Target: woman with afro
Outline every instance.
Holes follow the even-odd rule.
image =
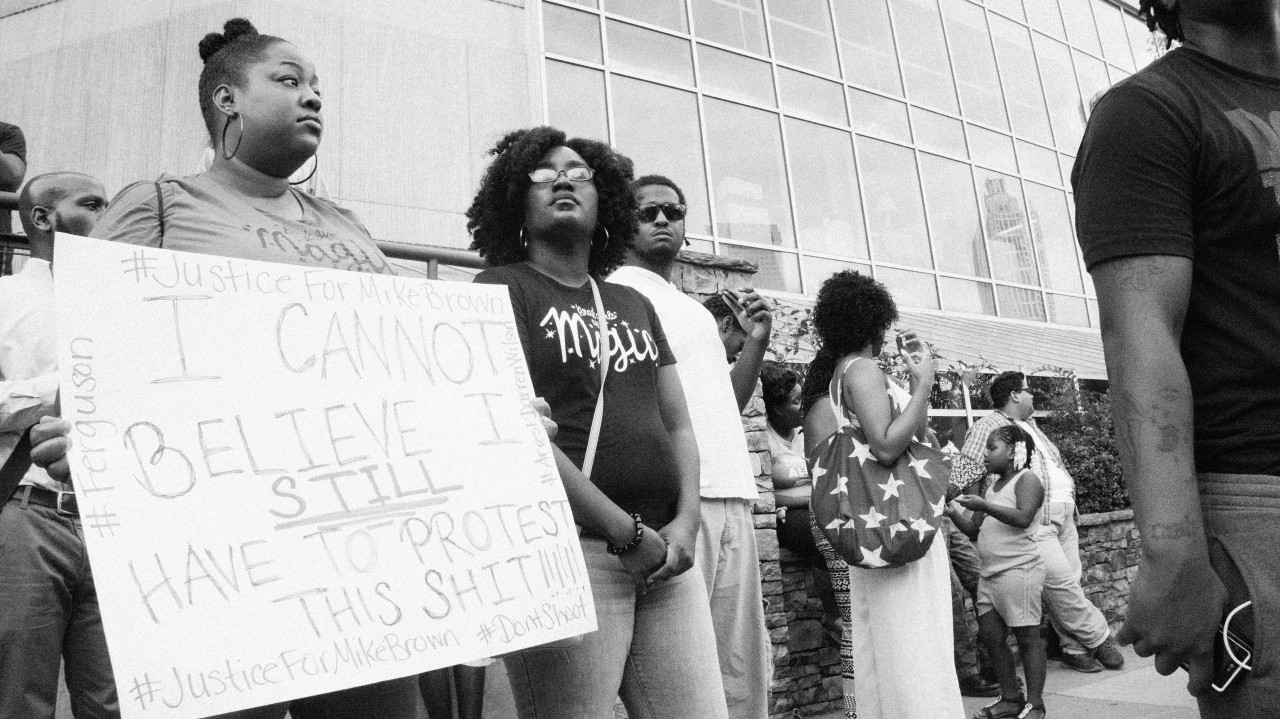
[[[925,557],[902,567],[867,570],[849,570],[815,525],[815,537],[835,576],[848,572],[848,604],[841,650],[846,716],[867,719],[956,719],[964,714],[952,654],[950,575],[945,541],[934,541]],[[883,285],[854,271],[842,271],[827,279],[819,290],[812,318],[822,349],[810,367],[803,390],[805,450],[811,459],[841,426],[832,403],[816,400],[838,394],[848,420],[862,426],[874,460],[891,466],[916,437],[923,436],[935,368],[928,350],[902,354],[910,376],[910,394],[887,379],[874,360],[883,350],[886,333],[898,317],[895,301]]]
[[[568,138],[558,129],[542,127],[509,133],[490,151],[494,158],[467,213],[473,244],[490,266],[475,281],[507,285],[535,392],[546,399],[559,429],[554,441],[555,460],[576,522],[596,609],[598,629],[570,648],[535,649],[504,658],[518,712],[522,718],[592,719],[612,715],[613,700],[620,695],[633,719],[717,719],[727,715],[705,585],[692,567],[699,520],[698,455],[673,358],[653,306],[637,291],[601,280],[619,264],[636,228],[631,162],[600,142]],[[598,421],[598,442],[591,451],[592,426]]]

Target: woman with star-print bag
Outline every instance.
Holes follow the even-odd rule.
[[[823,347],[809,369],[803,394],[806,453],[813,479],[811,510],[815,538],[833,570],[833,584],[840,564],[874,571],[845,570],[848,604],[842,648],[846,717],[948,719],[962,717],[963,710],[952,657],[950,576],[946,540],[933,541],[945,506],[952,466],[949,457],[923,441],[930,392],[934,377],[933,361],[926,346],[899,350],[910,374],[910,392],[892,383],[875,362],[898,313],[888,289],[870,277],[846,270],[826,280],[819,292],[811,320]]]

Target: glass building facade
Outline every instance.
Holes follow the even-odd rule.
[[[752,260],[760,266],[757,287],[810,296],[831,272],[847,267],[871,273],[891,289],[902,306],[1086,327],[1097,326],[1093,289],[1075,244],[1069,174],[1092,101],[1109,86],[1155,59],[1152,37],[1131,6],[1100,0],[693,0],[541,0],[546,119],[572,134],[606,140],[636,161],[637,174],[662,173],[683,186],[690,208],[686,228],[696,250]]]

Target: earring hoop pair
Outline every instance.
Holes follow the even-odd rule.
[[[519,242],[523,251],[527,254],[528,250],[528,241],[525,237],[525,229],[522,225],[519,230]],[[606,227],[602,226],[600,228],[605,234],[606,238],[600,250],[607,248],[611,238]]]
[[[244,129],[243,116],[239,113],[235,113],[227,117],[222,132],[222,155],[225,160],[230,161],[235,157],[243,141]],[[239,129],[236,145],[228,155],[226,150],[227,144],[227,133],[233,119],[237,120]],[[318,154],[313,156],[313,169],[306,177],[298,181],[291,181],[289,184],[293,186],[303,185],[312,179],[318,170]]]

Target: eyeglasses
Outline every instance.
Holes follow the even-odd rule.
[[[594,172],[591,168],[584,166],[575,166],[560,170],[549,168],[539,168],[527,174],[534,184],[545,184],[552,183],[558,180],[560,174],[564,174],[572,182],[586,182],[592,180]]]
[[[646,223],[650,223],[656,220],[659,210],[664,215],[669,222],[677,222],[681,221],[685,218],[687,209],[685,205],[673,203],[665,203],[654,205],[648,205],[640,207],[637,212],[638,219],[642,222]]]

